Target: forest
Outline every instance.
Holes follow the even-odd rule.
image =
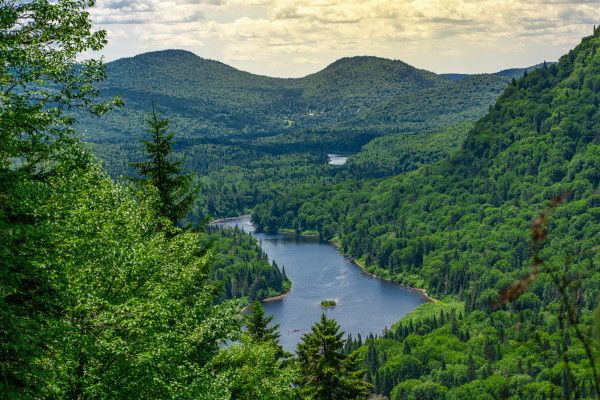
[[[377,392],[398,399],[436,398],[463,399],[531,398],[535,399],[596,398],[595,358],[586,355],[594,340],[593,316],[598,304],[600,216],[599,192],[600,174],[598,88],[600,31],[585,39],[578,47],[561,58],[558,64],[546,65],[518,80],[513,80],[484,118],[476,122],[457,152],[442,160],[391,178],[364,181],[348,180],[321,188],[294,188],[284,196],[256,206],[253,215],[255,223],[264,230],[294,229],[298,234],[308,230],[317,231],[323,239],[331,240],[372,273],[426,290],[443,303],[461,301],[460,312],[453,317],[442,309],[417,324],[411,319],[361,349]]]
[[[374,150],[373,139],[381,138],[381,143],[401,150],[405,145],[411,161],[388,161],[385,154],[370,152],[366,157],[381,165],[365,164],[359,155],[355,164],[357,176],[390,176],[442,158],[461,143],[462,137],[457,134],[445,134],[448,125],[456,125],[459,131],[483,115],[511,78],[524,73],[526,69],[502,71],[495,74],[465,75],[458,79],[418,69],[400,61],[371,57],[349,57],[340,59],[321,71],[303,78],[285,79],[255,75],[238,70],[216,61],[204,59],[186,51],[168,50],[142,54],[108,63],[106,79],[98,84],[100,98],[106,99],[118,94],[126,105],[99,118],[87,114],[77,113],[77,132],[102,160],[110,176],[117,179],[131,174],[130,161],[139,161],[142,154],[138,141],[143,134],[145,114],[155,103],[163,116],[171,119],[178,133],[174,151],[186,157],[185,169],[200,174],[206,182],[195,216],[231,217],[250,211],[254,206],[282,194],[282,189],[297,182],[312,180],[333,182],[346,171],[325,166],[327,152],[357,153],[367,144]],[[405,159],[394,155],[393,160]]]
[[[333,400],[600,399],[600,53],[600,28],[557,62],[483,76],[444,76],[417,69],[402,62],[369,57],[345,58],[306,78],[283,80],[252,75],[180,50],[149,53],[105,65],[101,60],[84,58],[107,45],[107,32],[94,29],[90,16],[91,0],[11,0],[0,3],[0,210],[0,399],[152,399]],[[427,291],[435,300],[421,306],[388,329],[364,338],[347,338],[336,321],[323,315],[303,336],[293,355],[281,348],[278,327],[257,301],[293,288],[282,267],[270,262],[253,237],[239,230],[221,230],[206,223],[211,218],[249,212],[258,231],[316,233],[374,275]],[[326,153],[335,150],[355,153],[344,166],[327,165]]]

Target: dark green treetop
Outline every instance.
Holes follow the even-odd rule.
[[[175,224],[185,217],[197,196],[199,188],[195,182],[195,176],[191,174],[181,174],[183,158],[173,160],[174,133],[169,131],[170,119],[162,118],[154,108],[147,119],[147,131],[151,136],[150,140],[142,140],[148,159],[147,161],[132,163],[142,177],[141,181],[150,184],[157,190],[159,197],[159,202],[157,206],[159,213],[170,220]]]
[[[364,372],[356,367],[356,359],[352,356],[346,356],[342,353],[344,342],[342,338],[344,334],[335,320],[327,318],[323,313],[321,320],[312,327],[311,331],[303,336],[302,341],[298,346],[297,351],[300,372],[299,389],[302,398],[316,400],[340,400],[363,399],[367,397],[370,385],[362,380]]]
[[[265,342],[269,341],[278,342],[280,335],[278,332],[279,324],[274,325],[270,327],[269,326],[273,318],[272,316],[266,316],[263,308],[259,301],[254,301],[249,308],[250,312],[247,316],[246,323],[247,331],[250,336],[252,341],[257,342]]]

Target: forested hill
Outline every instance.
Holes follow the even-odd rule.
[[[208,177],[199,209],[204,214],[231,216],[250,211],[254,206],[300,180],[296,178],[300,170],[304,181],[340,174],[343,169],[323,171],[327,152],[358,152],[366,144],[381,137],[348,165],[359,177],[390,176],[442,158],[463,141],[466,127],[482,116],[511,79],[494,75],[472,75],[458,81],[413,67],[403,62],[374,57],[352,57],[340,59],[319,72],[297,79],[272,78],[243,72],[219,62],[207,60],[183,50],[168,50],[143,54],[109,63],[106,81],[101,84],[103,96],[122,95],[126,106],[99,119],[84,114],[78,116],[78,128],[85,140],[94,144],[95,153],[102,158],[111,176],[131,175],[130,161],[140,161],[139,139],[143,138],[147,114],[154,104],[162,115],[170,119],[177,138],[176,152],[186,156],[185,169]]]
[[[410,173],[376,182],[363,183],[366,192],[357,191],[357,182],[347,183],[317,192],[318,196],[299,207],[296,200],[307,197],[301,192],[275,199],[273,209],[268,203],[255,212],[255,219],[287,216],[275,220],[300,230],[319,230],[326,237],[336,237],[349,254],[407,279],[419,277],[417,283],[447,293],[479,292],[485,287],[495,286],[498,280],[510,281],[518,277],[529,254],[526,241],[530,220],[544,208],[547,200],[556,195],[571,192],[570,200],[555,217],[564,221],[557,223],[556,242],[567,239],[589,249],[592,243],[577,240],[586,237],[593,240],[598,228],[598,191],[600,164],[598,136],[600,125],[600,56],[596,52],[600,37],[594,36],[585,39],[575,50],[561,58],[559,63],[541,68],[510,85],[485,117],[477,122],[460,150],[450,158]],[[485,268],[485,278],[472,286],[469,278],[478,279]],[[582,257],[591,256],[581,248],[575,253]],[[571,226],[577,220],[579,228]]]
[[[127,107],[102,120],[80,118],[80,128],[89,134],[88,141],[126,146],[132,135],[142,131],[144,117],[153,103],[167,116],[172,118],[182,137],[196,143],[222,137],[240,136],[250,140],[258,136],[293,133],[305,129],[363,128],[381,131],[421,129],[428,124],[430,116],[447,117],[443,122],[463,121],[465,117],[459,114],[466,109],[475,109],[475,116],[480,117],[510,80],[496,75],[479,75],[456,82],[443,76],[415,68],[403,62],[375,57],[353,57],[340,59],[321,71],[302,78],[286,79],[261,76],[241,71],[220,62],[204,59],[184,50],[167,50],[147,53],[109,63],[107,80],[103,83],[102,92],[105,96],[120,94],[123,98]],[[421,111],[417,117],[405,111],[418,98]],[[382,120],[379,115],[371,113],[372,109],[387,110],[389,117]],[[432,121],[437,128],[440,121]]]
[[[298,191],[258,208],[254,215],[257,224],[272,229],[280,222],[299,231],[313,229],[337,241],[344,252],[360,260],[371,272],[408,284],[426,288],[437,297],[449,296],[465,302],[465,318],[449,324],[447,314],[427,319],[419,328],[404,326],[372,344],[366,357],[377,390],[396,399],[424,398],[477,399],[515,398],[546,399],[594,397],[594,379],[581,340],[576,339],[578,329],[583,340],[591,340],[590,318],[600,295],[600,121],[600,30],[554,64],[542,67],[510,85],[485,117],[476,123],[459,152],[445,160],[381,182],[349,183],[317,190],[316,195]],[[553,212],[548,210],[550,198],[562,195],[566,201]],[[499,309],[492,306],[503,300],[512,301]],[[532,250],[536,250],[535,267],[531,267]],[[523,278],[513,291],[504,291]],[[529,238],[537,239],[533,248]],[[537,221],[532,235],[532,221]]]

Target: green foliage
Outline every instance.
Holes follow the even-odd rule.
[[[241,338],[241,301],[217,302],[220,289],[211,277],[211,250],[204,233],[182,230],[165,221],[154,206],[160,199],[156,191],[136,191],[107,177],[72,135],[72,119],[64,114],[66,109],[85,108],[97,113],[106,110],[109,105],[94,103],[94,83],[104,75],[101,61],[76,62],[78,53],[103,47],[105,32],[90,33],[91,23],[86,9],[92,1],[9,1],[0,3],[0,52],[4,61],[0,75],[0,288],[0,397],[13,399],[100,398],[230,399],[248,381],[253,391],[235,398],[293,398],[293,370],[280,367],[275,345],[244,345],[240,356],[258,369],[240,379],[231,372],[240,358],[232,354],[234,350],[221,348],[224,342]],[[222,360],[229,360],[229,369],[223,367]]]
[[[461,148],[446,159],[388,179],[340,182],[324,186],[292,188],[282,197],[258,206],[252,216],[258,225],[273,230],[285,228],[318,230],[324,238],[333,239],[343,252],[358,260],[370,271],[405,284],[424,288],[435,297],[451,296],[465,302],[465,316],[428,318],[422,323],[404,324],[385,338],[376,340],[379,366],[370,378],[379,392],[386,395],[404,381],[432,382],[446,387],[445,398],[558,398],[591,398],[595,396],[591,364],[574,328],[591,337],[592,315],[598,303],[600,221],[598,217],[600,174],[600,148],[597,135],[600,125],[597,78],[600,72],[599,36],[589,37],[556,64],[537,69],[507,88],[488,114],[474,125]],[[576,322],[565,326],[556,315],[561,315],[560,293],[551,276],[538,277],[524,296],[498,310],[493,307],[503,290],[530,274],[529,259],[532,253],[529,244],[530,223],[547,207],[547,200],[562,193],[570,193],[569,200],[552,215],[549,226],[550,237],[539,256],[545,261],[545,268],[565,275],[574,305]],[[395,391],[409,397],[419,383]]]
[[[278,295],[290,289],[291,283],[275,263],[269,263],[267,256],[262,250],[254,237],[237,229],[214,229],[210,228],[202,240],[203,246],[211,249],[212,253],[211,266],[211,279],[222,284],[220,299],[246,298],[250,301]]]
[[[146,121],[148,126],[147,132],[151,134],[151,139],[142,141],[147,154],[148,160],[144,162],[138,162],[133,164],[142,177],[141,182],[150,185],[157,190],[159,198],[158,210],[160,214],[169,219],[173,224],[177,224],[189,211],[196,198],[199,189],[194,183],[194,174],[181,174],[182,159],[171,160],[172,156],[174,140],[174,133],[169,133],[170,120],[159,117],[157,110],[153,109]]]
[[[247,332],[253,342],[277,342],[280,336],[278,332],[279,325],[275,325],[271,327],[268,326],[271,322],[273,318],[272,316],[265,317],[264,309],[259,301],[254,301],[249,308],[249,314],[247,315],[246,322]]]
[[[329,319],[323,314],[320,321],[313,326],[310,332],[304,335],[297,349],[300,376],[298,381],[302,398],[314,400],[353,399],[366,399],[369,385],[361,379],[364,372],[356,368],[354,356],[346,356],[341,352],[344,344],[342,338],[343,334],[335,320]]]
[[[337,302],[334,300],[322,300],[320,303],[321,307],[332,307],[336,306]]]
[[[139,203],[127,189],[116,186],[106,178],[82,171],[79,176],[56,183],[57,188],[71,188],[50,204],[65,214],[52,228],[53,242],[61,244],[43,252],[48,269],[65,272],[65,288],[63,293],[67,300],[59,324],[63,333],[45,343],[53,351],[38,362],[54,373],[53,379],[45,380],[43,393],[50,397],[136,397],[153,398],[197,396],[213,386],[206,364],[217,352],[220,341],[233,337],[239,328],[238,307],[235,303],[213,306],[216,288],[212,288],[208,279],[209,257],[200,251],[198,234],[189,232],[165,231],[151,205],[156,199],[148,198]]]
[[[99,112],[104,111],[109,104],[97,104],[92,101],[96,91],[91,85],[104,76],[102,64],[93,60],[77,62],[76,57],[79,52],[100,49],[105,42],[105,31],[90,32],[91,22],[85,10],[89,2],[79,1],[52,3],[44,1],[5,1],[0,4],[0,57],[3,61],[0,71],[0,316],[0,389],[7,397],[19,398],[22,394],[21,388],[27,385],[34,386],[39,383],[37,377],[49,372],[43,366],[33,361],[43,357],[46,340],[62,332],[58,325],[64,300],[61,290],[66,281],[62,272],[55,271],[40,260],[40,253],[53,245],[51,223],[57,213],[46,205],[53,192],[49,181],[62,173],[76,173],[87,158],[78,151],[69,153],[71,140],[70,120],[65,114],[66,108],[79,108]]]
[[[223,376],[227,386],[228,398],[244,400],[297,400],[297,392],[291,383],[295,381],[298,375],[297,370],[293,364],[283,362],[280,358],[281,350],[272,342],[250,343],[244,340],[239,344],[235,344],[221,351],[211,364],[213,368],[219,372],[220,376]]]

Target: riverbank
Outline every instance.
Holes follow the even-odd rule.
[[[342,250],[340,245],[333,239],[329,242],[334,245],[340,253],[350,261],[360,268],[363,273],[371,277],[375,278],[398,285],[408,290],[420,293],[421,296],[429,303],[436,303],[440,301],[430,296],[426,290],[422,288],[413,287],[389,278],[383,277],[374,273],[369,271],[365,263],[346,254]]]
[[[347,259],[359,267],[363,273],[371,277],[395,284],[411,291],[418,292],[428,303],[435,303],[439,301],[429,295],[426,289],[411,286],[397,281],[393,279],[384,277],[373,272],[368,269],[365,263],[346,254],[342,250],[335,238],[327,242],[335,246],[339,253],[343,255]],[[313,233],[310,231],[306,231],[299,234],[293,230],[288,228],[280,228],[277,233],[287,235],[298,237],[314,239],[318,239],[319,237],[318,233]]]
[[[262,303],[268,303],[273,302],[280,301],[284,299],[291,293],[291,289],[288,290],[277,295],[264,298],[259,300]],[[243,307],[241,312],[244,313],[248,311],[249,311],[250,304],[248,304]]]
[[[234,217],[222,218],[213,220],[209,222],[209,225],[214,225],[224,223],[242,218],[246,218],[247,217],[251,218],[251,214],[245,214],[238,216]]]
[[[259,241],[264,252],[271,261],[275,261],[280,267],[285,266],[286,274],[293,283],[292,293],[279,293],[272,292],[273,296],[262,300],[266,313],[273,316],[273,322],[280,325],[282,347],[292,352],[302,340],[302,336],[326,311],[329,317],[336,319],[344,331],[355,337],[359,334],[364,337],[374,332],[381,332],[423,304],[429,304],[422,294],[397,284],[371,278],[355,265],[348,265],[348,259],[331,243],[314,238],[310,239],[297,239],[292,235],[264,233],[256,232],[250,223],[250,216],[224,222],[221,226],[232,227],[238,226],[253,235]],[[325,299],[336,299],[336,306],[325,309],[320,304]],[[284,285],[282,291],[290,288]]]
[[[261,298],[261,302],[266,303],[278,301],[280,301],[284,299],[291,293],[291,288],[290,290],[283,292],[280,294],[262,299]]]
[[[287,228],[283,228],[278,230],[278,233],[281,234],[286,235],[303,238],[317,239],[320,237],[319,236],[318,232],[314,231],[304,231],[298,234],[295,230]]]

